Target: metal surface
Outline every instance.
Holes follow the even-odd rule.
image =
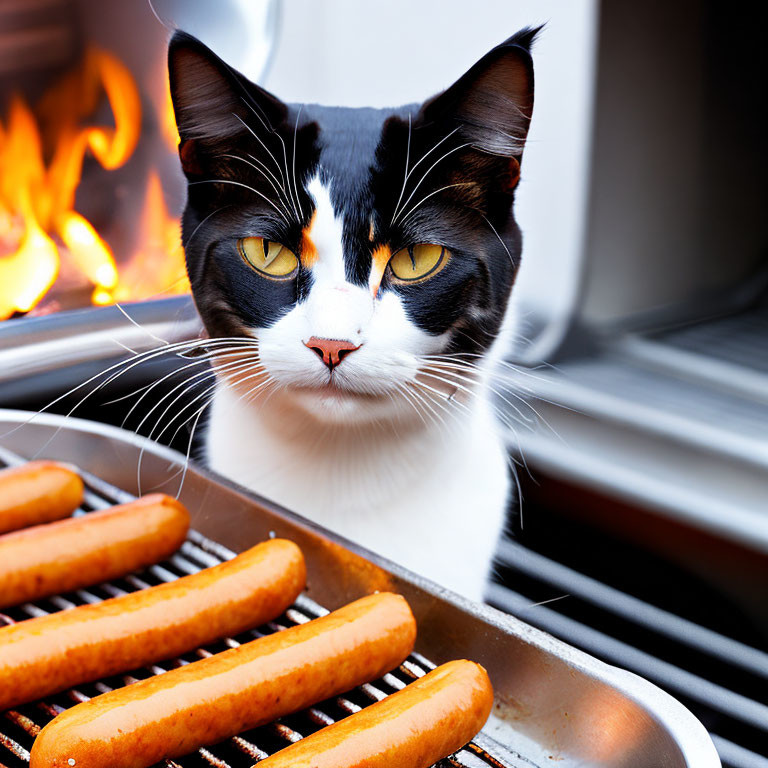
[[[768,154],[759,132],[751,129],[768,93],[763,86],[766,8],[761,5],[743,40],[723,40],[722,30],[729,22],[734,6],[696,0],[689,0],[667,19],[663,30],[658,29],[658,8],[651,4],[601,3],[588,221],[582,269],[582,290],[571,328],[589,334],[598,327],[611,334],[614,326],[659,311],[673,311],[678,319],[701,320],[724,308],[732,286],[753,281],[755,272],[766,265],[766,188],[763,182]],[[728,132],[734,149],[727,167],[711,168],[707,157],[724,140],[721,127],[701,116],[708,111],[729,114]],[[739,82],[749,98],[730,103],[728,82]],[[654,57],[649,61],[643,40],[654,38]],[[659,115],[663,115],[664,129],[659,129]]]
[[[345,695],[318,704],[302,712],[207,748],[200,748],[196,754],[173,761],[163,761],[166,766],[190,766],[202,763],[221,768],[248,766],[316,730],[381,699],[429,671],[434,665],[417,655],[410,657],[398,668],[372,684],[366,684]],[[33,740],[41,729],[57,714],[67,708],[97,695],[186,664],[285,628],[306,622],[327,612],[303,595],[284,615],[262,627],[193,651],[184,656],[129,672],[104,681],[82,685],[53,697],[4,712],[4,720],[12,726],[10,730],[0,724],[0,765],[28,764]],[[168,560],[125,578],[31,604],[22,605],[0,615],[0,626],[121,595],[173,580],[215,565],[232,556],[232,552],[192,530],[181,550]],[[85,503],[80,513],[132,500],[132,496],[84,472],[86,484]],[[439,764],[443,768],[470,768],[481,765],[499,768],[504,765],[490,756],[482,746],[473,743]],[[0,465],[18,463],[15,456],[10,456],[0,448]]]
[[[190,295],[125,305],[123,313],[117,307],[87,308],[40,317],[25,317],[0,323],[0,402],[8,403],[26,398],[36,398],[45,402],[69,388],[78,385],[126,355],[127,351],[140,352],[159,347],[164,340],[171,343],[195,337],[201,332],[202,327]]]
[[[603,663],[497,610],[467,601],[312,524],[194,465],[183,473],[183,456],[116,428],[52,416],[40,416],[29,422],[29,413],[0,410],[0,443],[27,457],[35,455],[65,459],[130,492],[136,493],[138,454],[144,449],[141,473],[142,489],[161,489],[175,494],[184,476],[180,497],[191,509],[194,529],[236,552],[273,534],[291,538],[303,549],[308,565],[308,599],[331,610],[379,588],[401,592],[408,600],[420,625],[417,652],[437,664],[459,656],[475,659],[487,667],[496,691],[496,709],[478,742],[491,747],[504,766],[583,766],[627,768],[716,768],[720,763],[713,745],[702,725],[676,700],[641,678]],[[467,765],[482,765],[475,756],[467,758]]]
[[[768,299],[744,311],[725,317],[702,323],[691,325],[661,334],[657,337],[658,341],[689,352],[708,357],[742,368],[750,369],[768,376]]]
[[[699,323],[645,336],[630,334],[620,340],[618,347],[623,357],[631,362],[643,364],[651,370],[672,375],[678,379],[695,384],[705,384],[720,393],[743,399],[751,403],[754,416],[763,426],[763,435],[768,417],[768,302],[768,290],[763,285],[762,298],[759,302],[751,301],[747,309]]]
[[[529,392],[537,400],[536,409],[549,429],[522,431],[510,438],[510,450],[519,450],[531,465],[553,477],[577,483],[723,537],[760,552],[768,552],[768,515],[764,504],[768,488],[768,411],[764,394],[762,403],[737,386],[739,372],[733,371],[731,387],[724,387],[710,377],[697,375],[695,367],[674,368],[667,357],[658,356],[648,343],[630,339],[627,344],[619,343],[593,356],[562,363],[553,371],[538,370],[535,377],[508,372],[509,385]],[[653,348],[665,349],[656,342]]]
[[[500,583],[490,586],[488,598],[492,604],[515,613],[525,620],[603,659],[639,673],[681,698],[707,724],[722,760],[730,768],[768,768],[768,703],[765,696],[765,682],[768,678],[768,652],[738,641],[644,601],[531,550],[514,541],[503,541],[497,554]],[[542,596],[553,593],[565,599],[541,600]]]

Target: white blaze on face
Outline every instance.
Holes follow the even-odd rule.
[[[311,267],[313,281],[308,295],[270,328],[253,330],[260,343],[260,355],[267,372],[285,386],[325,387],[330,379],[330,372],[317,355],[304,344],[313,337],[350,342],[360,348],[346,356],[333,372],[333,380],[341,390],[369,394],[387,394],[415,377],[419,368],[419,355],[440,351],[444,339],[426,334],[407,318],[402,302],[394,292],[387,291],[375,298],[368,286],[355,285],[347,281],[342,238],[343,222],[333,209],[328,189],[316,176],[307,187],[315,202],[315,212],[307,235],[314,245],[317,255]]]
[[[312,267],[313,283],[309,297],[305,304],[308,333],[304,341],[312,337],[346,341],[359,345],[363,343],[363,331],[368,325],[374,310],[374,304],[371,294],[366,290],[347,282],[342,245],[343,221],[336,217],[327,188],[315,177],[307,187],[315,202],[315,210],[308,234],[317,252],[317,260]]]
[[[316,282],[333,282],[341,284],[346,283],[346,277],[343,253],[343,222],[336,215],[332,205],[328,188],[322,184],[319,178],[315,177],[310,182],[307,188],[315,203],[315,211],[310,225],[309,236],[318,251],[318,258],[313,268],[313,275]]]

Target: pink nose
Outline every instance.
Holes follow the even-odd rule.
[[[338,366],[345,356],[358,349],[360,345],[356,345],[348,341],[321,338],[312,336],[309,340],[303,343],[321,358],[324,363],[331,371]]]

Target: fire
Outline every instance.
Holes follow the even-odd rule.
[[[141,241],[132,259],[119,269],[111,248],[84,216],[75,210],[75,197],[86,155],[92,155],[105,170],[114,170],[124,165],[136,149],[141,129],[141,103],[137,87],[128,69],[110,53],[91,48],[77,68],[60,79],[44,95],[33,110],[19,94],[11,98],[5,123],[0,118],[0,320],[33,309],[57,281],[62,264],[72,265],[92,286],[92,301],[99,304],[154,295],[159,292],[182,292],[189,289],[184,275],[184,262],[178,235],[178,221],[167,212],[159,177],[152,171],[149,175],[140,227]],[[105,98],[112,112],[113,126],[87,124]],[[169,143],[173,141],[167,115],[160,115],[161,128]]]
[[[138,298],[147,298],[158,293],[157,286],[161,286],[165,294],[189,293],[190,288],[185,270],[184,254],[180,238],[179,222],[176,218],[169,215],[164,199],[162,185],[159,177],[154,171],[149,174],[144,201],[144,207],[139,224],[139,246],[121,275],[119,283],[108,299],[106,294],[98,298],[94,294],[94,303],[109,303]]]
[[[30,213],[22,239],[21,244],[15,253],[0,262],[0,320],[18,311],[27,312],[39,301],[56,279],[59,265],[56,245],[41,229]],[[35,271],[29,272],[32,264]]]
[[[164,103],[162,110],[161,124],[164,137],[171,150],[175,153],[180,142],[180,138],[176,122],[169,81],[167,81],[165,90]]]
[[[25,103],[19,97],[11,100],[7,130],[0,124],[0,228],[0,246],[15,240],[19,243],[16,251],[0,259],[0,320],[18,311],[25,312],[32,308],[48,290],[58,276],[58,258],[56,246],[46,234],[41,221],[45,222],[45,208],[49,207],[45,187],[45,170],[42,160],[42,149],[34,118]],[[42,204],[43,211],[39,211],[33,203],[38,198]]]

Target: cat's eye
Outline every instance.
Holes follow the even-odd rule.
[[[433,276],[443,268],[450,258],[450,253],[444,246],[433,244],[418,244],[399,250],[391,259],[389,264],[392,275],[396,281],[405,283],[421,281]]]
[[[292,278],[298,270],[299,262],[295,254],[288,248],[277,242],[259,237],[249,237],[238,240],[238,249],[241,256],[252,268],[270,278],[283,280]]]

